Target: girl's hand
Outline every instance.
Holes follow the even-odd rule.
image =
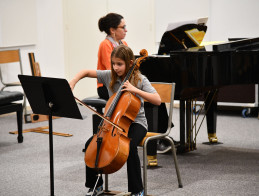
[[[137,88],[135,87],[127,80],[123,85],[123,87],[122,91],[129,91],[127,92],[135,93]]]
[[[128,91],[132,93],[134,93],[138,95],[144,99],[155,105],[160,105],[161,103],[161,99],[158,93],[149,93],[141,90],[135,87],[127,80],[123,85],[123,89],[120,91]]]

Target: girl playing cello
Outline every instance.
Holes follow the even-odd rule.
[[[156,91],[151,85],[147,78],[141,74],[139,70],[134,70],[129,82],[128,80],[122,84],[122,82],[130,68],[134,62],[134,56],[132,50],[128,47],[124,45],[120,45],[114,49],[111,55],[111,70],[82,70],[69,82],[72,90],[79,80],[85,77],[96,78],[102,83],[108,87],[108,92],[110,97],[118,90],[121,84],[123,88],[122,91],[127,91],[134,94],[141,99],[141,105],[139,111],[135,120],[129,127],[128,136],[131,140],[130,141],[130,146],[129,155],[127,161],[128,191],[132,193],[132,195],[143,195],[143,187],[141,175],[141,167],[138,152],[137,146],[145,136],[147,131],[147,122],[144,111],[144,99],[155,105],[160,105],[161,101],[160,97]],[[92,195],[93,191],[97,178],[97,172],[94,170],[86,166],[86,181],[85,186],[90,188],[87,195]],[[93,195],[100,195],[103,191],[102,185],[103,183],[102,177],[98,180],[97,187],[95,190]],[[92,137],[87,142],[87,144],[90,144]]]

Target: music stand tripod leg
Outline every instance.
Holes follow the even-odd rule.
[[[53,105],[50,101],[49,106],[50,111],[49,114],[49,146],[50,154],[49,152],[50,156],[50,184],[51,184],[50,188],[51,196],[54,196],[54,166],[53,161],[54,163],[53,156],[53,131],[52,127],[53,129],[52,122],[52,111]]]

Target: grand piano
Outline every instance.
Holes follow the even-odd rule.
[[[193,121],[193,107],[192,102],[195,98],[203,96],[204,98],[205,115],[207,123],[207,128],[209,143],[217,143],[216,129],[217,117],[217,96],[221,87],[229,85],[248,84],[259,84],[259,38],[252,38],[220,44],[196,47],[187,47],[177,48],[175,51],[172,47],[167,55],[152,55],[148,57],[146,61],[141,64],[140,71],[152,82],[176,82],[175,99],[180,101],[180,144],[177,148],[177,152],[181,153],[193,150],[196,148],[196,134],[194,132],[194,128],[196,125],[196,116]]]

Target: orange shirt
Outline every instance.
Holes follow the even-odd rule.
[[[104,39],[100,44],[98,52],[98,59],[97,70],[110,70],[111,68],[111,58],[110,56],[114,47],[113,46],[111,42],[107,39]],[[98,83],[97,81],[97,88],[102,87],[103,85],[102,83]],[[122,41],[124,45],[128,46],[126,45],[128,44],[124,41]]]

